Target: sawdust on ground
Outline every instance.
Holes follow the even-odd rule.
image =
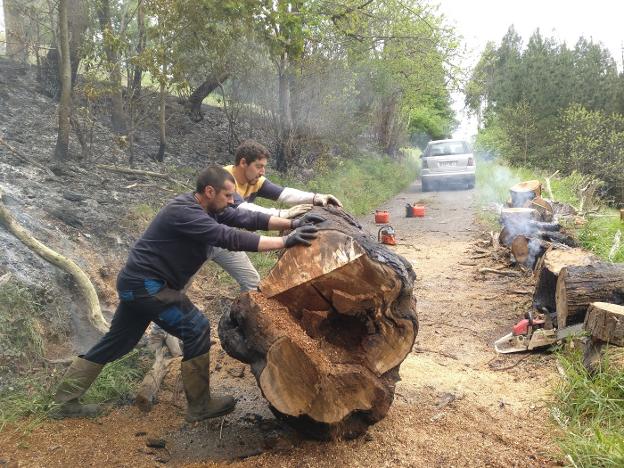
[[[248,368],[225,355],[216,343],[213,354],[213,388],[239,396],[237,410],[226,418],[189,425],[184,422],[184,397],[181,391],[177,364],[171,367],[155,409],[147,415],[132,406],[119,407],[94,421],[47,421],[30,430],[23,425],[5,428],[0,437],[0,462],[19,462],[19,466],[212,466],[227,463],[243,466],[421,466],[556,466],[562,463],[554,442],[557,429],[549,421],[548,393],[556,377],[555,358],[548,354],[496,356],[491,343],[507,332],[530,304],[530,294],[509,294],[509,290],[531,290],[532,279],[480,275],[478,268],[500,266],[488,257],[473,259],[479,228],[475,225],[472,192],[459,190],[421,194],[417,184],[379,208],[390,210],[391,221],[398,234],[398,252],[412,262],[418,276],[415,291],[421,328],[413,350],[402,366],[395,401],[386,418],[371,428],[367,435],[356,440],[327,443],[304,441],[273,418]],[[426,218],[404,218],[405,203],[424,202],[427,210]],[[150,437],[164,439],[165,448],[147,447]],[[377,233],[371,216],[362,220],[371,233]]]

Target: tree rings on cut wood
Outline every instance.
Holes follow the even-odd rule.
[[[541,196],[541,184],[539,180],[529,180],[516,184],[510,188],[511,206],[514,207],[523,207],[527,201],[528,201]]]
[[[400,364],[411,351],[418,329],[415,301],[412,294],[415,275],[410,264],[364,232],[356,221],[341,210],[333,208],[313,209],[328,220],[319,225],[319,238],[309,247],[299,246],[286,250],[260,286],[261,291],[243,294],[234,303],[230,311],[223,316],[219,325],[219,334],[224,350],[233,357],[249,364],[260,388],[275,414],[308,436],[319,439],[352,438],[363,434],[369,426],[385,416],[392,402]]]
[[[556,300],[557,320],[559,327],[563,327],[584,321],[587,310],[592,302],[608,302],[618,304],[624,304],[624,264],[595,263],[585,266],[569,266],[562,268],[557,279],[556,292]]]

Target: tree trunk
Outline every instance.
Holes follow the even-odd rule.
[[[24,63],[27,61],[28,54],[26,33],[25,32],[25,17],[23,9],[20,5],[21,2],[17,0],[4,0],[3,5],[6,45],[6,56],[12,60]]]
[[[165,63],[163,66],[163,76],[160,83],[159,108],[159,137],[160,143],[158,152],[156,156],[156,161],[162,162],[164,159],[166,148],[166,86],[165,79],[167,71],[167,67]]]
[[[121,92],[121,72],[117,52],[113,46],[111,36],[113,33],[110,14],[110,0],[100,0],[96,3],[98,4],[97,13],[102,33],[104,36],[104,48],[107,58],[109,70],[109,80],[111,88],[110,94],[111,102],[111,121],[114,132],[121,134],[126,132],[126,117],[123,108],[123,100]]]
[[[278,145],[276,159],[276,168],[280,171],[285,172],[292,161],[294,153],[293,148],[293,126],[291,106],[290,87],[290,67],[288,54],[284,51],[278,71],[279,110]]]
[[[395,385],[399,378],[399,366],[411,351],[418,329],[415,300],[412,295],[415,274],[410,264],[364,232],[356,221],[340,209],[314,208],[328,220],[319,225],[319,238],[309,247],[296,247],[286,250],[261,284],[260,291],[243,294],[222,318],[219,325],[219,336],[225,351],[233,357],[249,364],[261,390],[276,415],[310,437],[321,439],[350,438],[363,434],[369,425],[376,423],[385,416],[393,400]]]
[[[55,159],[59,161],[65,161],[68,157],[70,126],[71,106],[71,68],[69,46],[68,20],[67,16],[68,0],[60,0],[58,8],[59,19],[59,23],[60,63],[60,71],[61,94],[58,109],[58,131],[56,144],[54,154]]]
[[[608,302],[616,304],[624,304],[624,264],[595,263],[585,266],[569,266],[561,269],[556,286],[556,301],[557,319],[559,327],[563,327],[584,321],[588,306],[593,302]]]
[[[201,110],[201,106],[204,99],[229,78],[230,74],[227,72],[223,72],[223,73],[209,77],[197,88],[194,91],[189,98],[187,105],[190,118],[195,122],[199,122],[202,121],[204,116]]]
[[[511,203],[511,207],[523,207],[526,202],[537,197],[541,197],[541,183],[537,180],[531,180],[516,184],[510,189]]]
[[[141,55],[145,47],[146,42],[145,25],[144,3],[140,1],[137,7],[137,20],[138,38],[136,50],[137,55]],[[131,96],[133,100],[140,96],[142,84],[142,67],[139,65],[135,65],[131,85]]]
[[[79,65],[81,58],[81,53],[80,48],[83,43],[85,33],[89,25],[88,6],[84,0],[68,0],[68,18],[69,40],[69,45],[71,65],[71,83],[72,89],[75,84]]]
[[[591,253],[579,248],[562,250],[558,249],[553,249],[546,252],[541,258],[536,266],[536,284],[533,299],[533,306],[540,311],[554,314],[556,310],[556,301],[555,294],[558,276],[562,268],[569,266],[589,265],[598,261],[597,257]]]

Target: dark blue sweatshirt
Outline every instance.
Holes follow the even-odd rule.
[[[257,234],[231,228],[236,227],[254,230],[267,230],[270,216],[262,213],[236,209],[229,207],[217,215],[206,212],[195,199],[193,193],[188,193],[177,196],[157,214],[141,237],[132,248],[126,264],[119,274],[118,287],[125,289],[132,284],[148,279],[164,280],[169,288],[181,290],[207,259],[210,247],[214,246],[236,251],[257,251],[260,238]]]

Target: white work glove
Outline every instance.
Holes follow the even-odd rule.
[[[318,194],[314,194],[313,201],[314,206],[326,206],[329,204],[337,206],[342,208],[342,203],[334,196],[330,194],[320,194],[316,193]]]
[[[300,204],[292,207],[288,209],[281,209],[278,217],[284,218],[291,219],[304,214],[311,210],[313,208],[313,204]]]

